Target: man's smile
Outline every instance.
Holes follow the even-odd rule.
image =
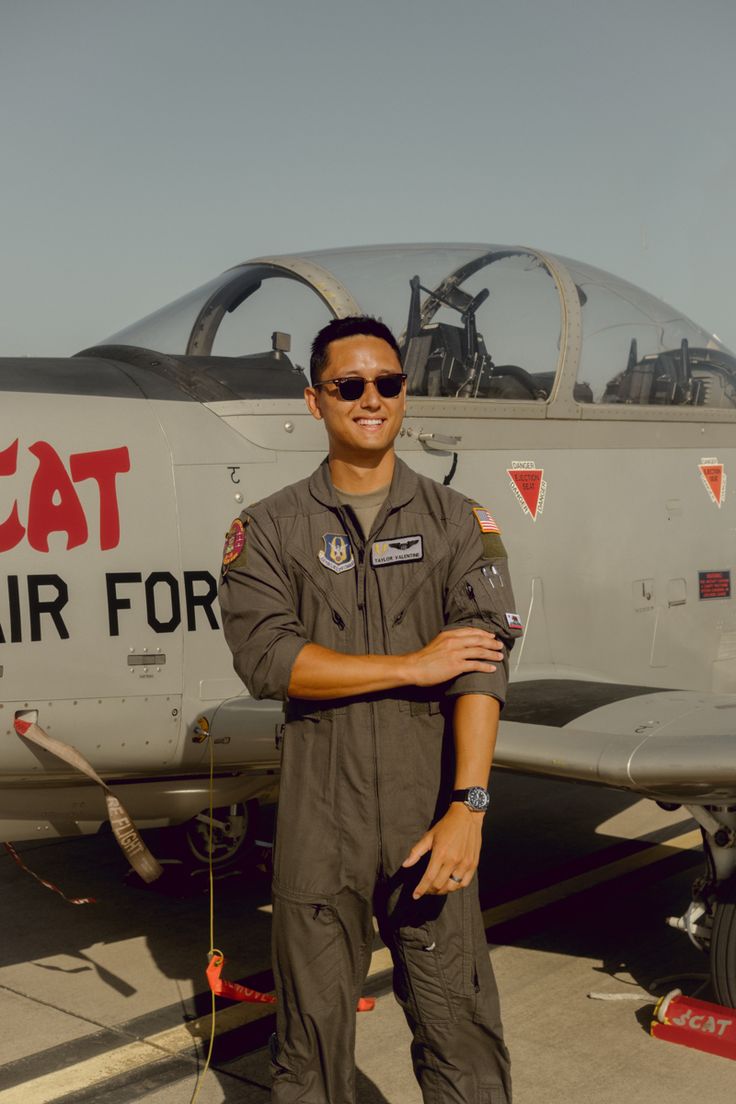
[[[369,428],[375,428],[380,427],[385,423],[386,419],[384,418],[377,418],[375,417],[371,418],[363,416],[353,419],[358,425]]]

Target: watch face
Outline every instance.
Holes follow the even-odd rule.
[[[483,811],[489,806],[490,800],[488,791],[480,787],[472,787],[468,789],[467,802],[474,810]]]

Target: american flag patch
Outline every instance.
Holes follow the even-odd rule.
[[[475,507],[472,511],[476,517],[480,528],[483,533],[500,533],[500,529],[489,511],[483,508]]]

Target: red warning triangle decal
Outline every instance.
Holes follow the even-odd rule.
[[[543,469],[533,468],[514,468],[506,469],[524,511],[529,513],[534,521],[541,511],[543,504]]]
[[[725,484],[724,465],[715,461],[706,461],[699,464],[699,469],[704,483],[714,503],[720,507],[725,497]]]

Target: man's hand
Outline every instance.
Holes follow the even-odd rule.
[[[423,877],[413,892],[413,898],[418,899],[426,893],[438,895],[448,894],[469,885],[478,866],[481,848],[482,826],[484,815],[470,810],[460,801],[451,804],[447,812],[414,846],[402,866],[406,868],[412,867],[426,854],[431,852],[431,857]]]
[[[411,684],[418,686],[434,686],[468,672],[494,672],[497,664],[503,661],[503,646],[493,634],[478,628],[464,627],[440,632],[432,641],[419,651],[407,654],[404,658],[409,666]]]

